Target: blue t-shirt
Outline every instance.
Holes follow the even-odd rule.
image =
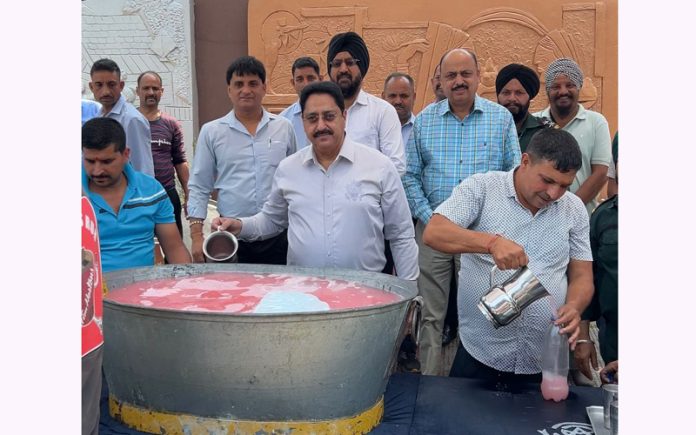
[[[82,99],[82,125],[84,125],[87,121],[100,115],[101,108],[101,104],[95,101],[90,100]]]
[[[103,271],[108,272],[121,269],[154,265],[154,248],[155,224],[175,223],[173,207],[162,185],[154,177],[135,171],[129,163],[124,167],[124,173],[128,181],[127,189],[117,215],[101,196],[88,190],[88,178],[83,166],[82,171],[82,180],[83,188],[94,208],[97,219],[101,249]]]

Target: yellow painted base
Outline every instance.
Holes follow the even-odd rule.
[[[383,397],[372,407],[356,416],[332,420],[314,421],[298,421],[276,422],[217,419],[184,414],[178,414],[148,410],[120,401],[114,396],[110,394],[109,401],[110,415],[131,428],[148,433],[173,435],[177,434],[196,435],[223,435],[266,434],[271,435],[348,434],[365,434],[378,425],[383,415],[384,407]]]

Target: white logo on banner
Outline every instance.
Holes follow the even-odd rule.
[[[552,426],[551,427],[551,431],[544,429],[537,430],[538,433],[542,435],[590,435],[594,434],[592,427],[590,424],[574,422],[565,422],[561,423],[558,423]]]

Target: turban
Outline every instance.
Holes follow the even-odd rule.
[[[496,90],[496,94],[500,94],[504,86],[513,79],[517,79],[521,84],[531,99],[535,98],[538,93],[540,86],[540,82],[536,73],[529,67],[519,64],[513,64],[508,65],[501,69],[496,78],[495,84]]]
[[[331,40],[329,44],[327,56],[327,62],[329,73],[331,70],[331,62],[338,53],[345,51],[349,52],[353,58],[359,60],[357,64],[362,76],[365,77],[369,67],[370,60],[368,51],[364,41],[356,32],[348,32],[344,33],[336,34]]]
[[[564,75],[580,89],[583,84],[583,74],[578,64],[574,60],[567,58],[561,58],[554,61],[547,67],[545,75],[545,84],[546,90],[548,93],[554,80],[560,75]]]

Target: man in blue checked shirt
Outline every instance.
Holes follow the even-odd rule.
[[[427,247],[422,240],[423,232],[433,213],[434,209],[450,196],[454,187],[473,174],[491,171],[508,171],[519,164],[521,155],[514,121],[509,111],[502,106],[477,96],[476,92],[480,81],[480,70],[475,54],[470,50],[458,48],[447,52],[440,61],[442,87],[447,98],[424,109],[416,118],[411,136],[406,148],[407,160],[407,170],[402,179],[412,215],[418,220],[416,227],[416,238],[419,248],[419,264],[421,272],[418,280],[419,292],[424,297],[423,318],[420,335],[420,357],[422,374],[442,375],[442,332],[451,280],[457,277],[459,266],[459,255],[446,254]]]

